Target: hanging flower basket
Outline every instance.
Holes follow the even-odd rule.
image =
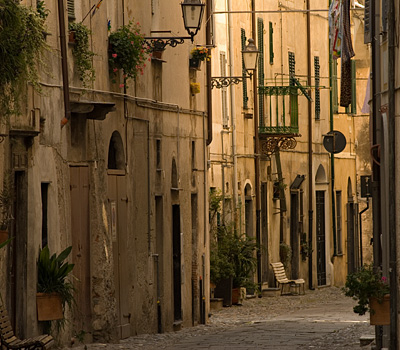
[[[381,303],[377,298],[370,298],[369,303],[371,311],[370,312],[370,324],[373,325],[390,325],[390,294],[385,294]]]
[[[189,67],[193,69],[200,70],[201,64],[201,60],[196,58],[190,58],[189,61]]]

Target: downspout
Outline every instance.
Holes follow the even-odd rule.
[[[395,8],[394,0],[388,0],[388,42],[389,46],[388,50],[388,63],[389,79],[388,83],[389,95],[389,119],[388,117],[389,128],[389,193],[394,195],[394,198],[389,201],[389,240],[390,244],[389,257],[390,285],[390,349],[398,349],[397,332],[397,295],[398,291],[397,270],[396,262],[397,258],[396,216],[396,188],[395,184],[396,178],[396,162],[395,155],[396,139],[395,130],[396,126],[395,95],[395,84],[396,68],[395,64],[396,48],[396,28],[394,12]]]
[[[64,7],[63,0],[58,0],[59,27],[60,33],[60,44],[61,54],[62,72],[63,86],[64,108],[64,113],[65,111],[64,117],[61,121],[61,127],[67,124],[70,119],[71,115],[69,95],[68,66],[66,44],[65,26],[65,22]]]
[[[211,60],[206,60],[206,71],[207,93],[207,137],[206,146],[209,146],[211,144],[213,137],[212,128],[213,130],[212,100],[211,81]],[[211,30],[211,12],[212,0],[207,0],[206,3],[206,45],[209,49],[212,45]]]
[[[238,215],[237,211],[238,207],[237,170],[238,166],[237,164],[236,141],[236,117],[234,85],[230,85],[230,98],[231,120],[232,142],[233,169],[233,184],[232,184],[234,200],[234,224],[237,228],[238,219]],[[233,62],[234,64],[234,53],[232,40],[233,34],[233,23],[231,11],[232,11],[232,0],[227,0],[228,14],[228,29],[229,61],[229,76],[235,76],[234,71]]]
[[[333,258],[337,256],[337,238],[336,215],[336,211],[335,188],[335,160],[334,153],[331,153],[330,157],[331,165],[331,202],[333,233],[333,249],[334,247],[333,255],[331,261],[333,264]],[[333,82],[332,71],[333,57],[329,50],[329,73],[330,95],[330,131],[334,131],[333,108]],[[333,2],[330,0],[329,5]]]
[[[377,14],[379,14],[379,10],[377,9],[378,3],[371,2],[371,27],[372,71],[372,106],[370,120],[370,124],[372,125],[371,140],[371,146],[372,184],[372,203],[373,225],[373,262],[375,269],[379,269],[381,265],[382,259],[380,239],[382,221],[381,212],[381,186],[380,165],[374,160],[373,147],[380,144],[380,125],[379,120],[380,96],[379,92],[380,82],[380,72],[379,43],[375,38],[376,34],[379,33],[379,16],[377,21],[376,18]],[[382,346],[382,326],[375,326],[375,338],[376,346],[379,350]]]
[[[313,149],[312,145],[313,141],[312,128],[312,106],[311,101],[308,101],[308,154],[309,170],[308,168],[309,196],[308,210],[309,216],[309,246],[311,253],[313,246]],[[311,36],[310,27],[311,23],[310,12],[310,0],[307,0],[307,52],[308,86],[311,86]],[[312,252],[309,256],[308,266],[309,270],[309,289],[312,290],[314,289],[313,284],[313,255]]]
[[[255,147],[254,151],[255,155],[255,185],[256,207],[256,233],[257,255],[257,281],[261,292],[262,282],[261,259],[261,222],[260,224],[261,216],[260,191],[260,168],[259,147],[258,122],[259,115],[258,111],[257,80],[257,75],[254,71],[253,78],[253,112],[254,116],[253,119],[254,123]],[[255,0],[252,0],[252,38],[256,41],[257,34],[256,23],[255,4]]]

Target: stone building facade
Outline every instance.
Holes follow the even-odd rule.
[[[364,153],[369,151],[367,135],[361,132],[361,126],[368,122],[367,114],[361,112],[368,78],[368,49],[362,45],[357,45],[353,65],[353,99],[348,108],[340,107],[340,59],[330,62],[328,11],[327,3],[323,1],[302,1],[291,0],[277,3],[261,1],[215,1],[213,21],[213,77],[235,77],[244,78],[239,83],[213,90],[213,141],[210,151],[209,183],[212,188],[220,190],[225,199],[221,215],[228,221],[235,219],[240,230],[255,238],[262,247],[254,280],[262,286],[274,286],[274,277],[269,263],[286,259],[280,250],[292,251],[286,262],[290,278],[304,278],[309,289],[328,285],[343,286],[348,272],[354,271],[361,263],[359,212],[367,204],[359,204],[360,169],[363,175],[369,175],[368,156]],[[241,54],[249,38],[253,38],[260,53],[257,69],[252,79],[246,77]],[[347,143],[340,153],[332,155],[324,148],[324,139],[331,130],[341,131]],[[368,262],[371,258],[371,225],[366,212],[363,218],[363,254]],[[363,9],[359,8],[351,11],[351,30],[353,41],[363,35],[363,27],[360,19]],[[288,91],[292,88],[296,91],[293,95]]]
[[[72,245],[71,262],[75,264],[76,307],[65,312],[69,321],[60,335],[60,341],[65,344],[71,337],[85,331],[89,340],[111,341],[141,333],[170,331],[205,321],[208,286],[208,226],[206,162],[207,110],[205,88],[205,70],[193,72],[188,63],[190,50],[197,44],[205,44],[205,32],[202,28],[192,42],[188,39],[176,47],[166,46],[162,58],[150,56],[143,71],[135,80],[129,79],[126,86],[119,85],[123,80],[122,73],[114,84],[109,73],[109,53],[108,38],[110,33],[131,21],[138,22],[145,37],[164,36],[187,37],[179,2],[147,1],[71,1],[45,1],[45,7],[50,11],[46,20],[48,50],[44,58],[48,72],[40,72],[41,95],[27,83],[27,92],[21,102],[22,115],[11,118],[10,123],[2,125],[5,140],[0,144],[2,169],[11,170],[15,199],[13,207],[14,219],[10,232],[15,238],[1,253],[1,291],[17,334],[21,337],[29,337],[40,332],[42,328],[36,317],[37,260],[39,248],[47,244],[54,253]],[[65,43],[71,116],[65,125],[65,86],[63,82],[61,37],[68,35],[68,22],[83,22],[90,30],[90,49],[95,53],[92,60],[96,78],[90,89],[82,86],[72,52],[73,44]],[[200,94],[191,94],[190,85],[194,80],[202,86]],[[37,8],[37,0],[26,0],[21,4]],[[59,13],[64,14],[65,26],[60,32]]]

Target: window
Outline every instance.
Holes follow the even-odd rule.
[[[342,195],[341,191],[336,191],[336,227],[337,247],[337,251],[338,255],[342,255],[343,254],[342,231]]]
[[[221,90],[221,96],[222,102],[221,100],[222,108],[222,122],[223,128],[228,128],[229,119],[227,107],[227,89],[228,88],[224,87]],[[220,72],[222,77],[227,76],[226,71],[226,56],[225,52],[221,52],[220,55]]]
[[[196,152],[195,145],[195,141],[192,141],[191,144],[191,165],[192,171],[196,169],[196,156],[195,158]]]
[[[161,159],[161,141],[162,140],[158,139],[156,141],[156,169],[159,170],[162,168]]]

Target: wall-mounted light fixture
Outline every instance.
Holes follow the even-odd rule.
[[[194,37],[200,29],[204,11],[205,4],[200,1],[202,0],[184,0],[181,4],[183,19],[185,28],[189,34],[189,37],[144,37],[145,41],[150,47],[152,51],[160,51],[164,50],[166,46],[176,47],[179,44],[183,44],[184,40],[191,39],[192,43]]]
[[[251,78],[253,73],[256,69],[258,57],[259,52],[252,38],[248,38],[248,44],[242,52],[242,55],[245,69],[248,74],[247,76],[221,77],[211,77],[211,88],[222,88],[227,87],[233,84],[238,84],[243,81],[243,79]]]

